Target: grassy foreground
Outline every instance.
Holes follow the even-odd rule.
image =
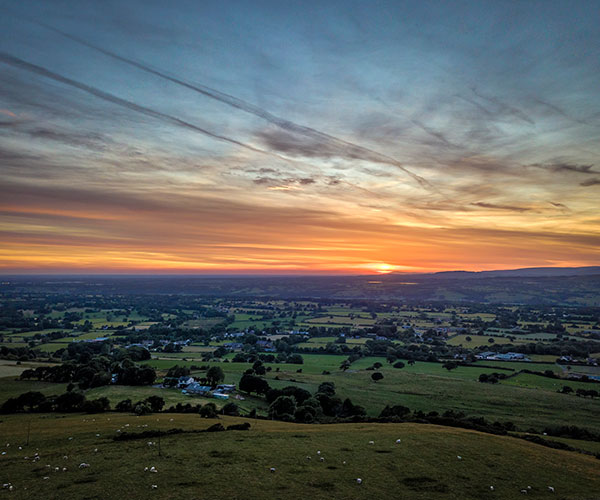
[[[0,459],[0,484],[11,482],[15,490],[0,489],[0,494],[20,499],[147,499],[373,499],[389,497],[404,499],[512,499],[521,497],[520,490],[529,487],[527,498],[600,499],[599,460],[589,456],[546,448],[514,438],[489,435],[467,430],[415,424],[361,424],[305,425],[266,421],[251,421],[251,430],[171,435],[160,440],[162,456],[158,455],[158,438],[116,442],[112,439],[118,432],[179,428],[187,430],[202,430],[217,422],[227,425],[247,420],[224,416],[216,420],[204,420],[197,415],[163,414],[140,417],[118,414],[96,415],[25,415],[3,416],[0,423]],[[25,447],[29,420],[31,422],[30,445]],[[145,467],[155,467],[158,473],[144,472]],[[41,456],[38,462],[31,460],[36,452]],[[89,468],[78,468],[81,462],[89,463]],[[555,487],[555,494],[549,491],[548,486]]]

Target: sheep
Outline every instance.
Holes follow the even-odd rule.
[[[154,473],[158,472],[156,468],[153,466],[148,470],[152,473]]]
[[[310,456],[306,456],[306,460],[311,460],[311,457]]]
[[[317,455],[320,455],[321,453],[321,452],[319,449],[317,452]]]
[[[528,492],[528,490],[527,489],[523,489],[519,491],[523,494],[527,494]]]
[[[4,451],[0,454],[5,455],[8,453],[5,451]]]
[[[146,472],[150,469],[147,467],[146,467],[144,468],[144,472]]]
[[[63,467],[62,470],[64,472],[66,472],[68,469],[65,467]]]
[[[458,461],[459,460],[462,460],[462,456],[457,456]]]
[[[273,473],[277,470],[273,467],[271,467],[270,470],[271,473]]]
[[[151,487],[151,489],[157,489],[158,487],[156,484],[152,484]]]
[[[493,491],[494,491],[494,486],[490,486],[490,490]]]
[[[361,478],[357,478],[356,480],[357,484],[361,484],[362,483],[362,479]]]
[[[73,437],[69,437],[68,440],[73,440]]]
[[[396,444],[400,444],[401,443],[401,439],[397,439],[396,442]]]
[[[369,441],[369,445],[374,445],[375,444],[374,441]]]
[[[98,433],[96,433],[96,437],[100,437],[100,434]]]
[[[548,486],[548,490],[553,493],[555,492],[555,491],[554,487],[550,486]]]
[[[323,462],[325,461],[324,457],[320,457],[320,461]]]
[[[43,477],[43,480],[48,480],[49,478],[50,477],[47,476]]]
[[[68,459],[68,456],[64,455],[66,456],[63,456],[63,459],[66,460]]]
[[[79,466],[80,469],[87,468],[88,468],[91,466],[87,463],[81,463]]]
[[[94,451],[95,453],[98,452],[98,448],[95,448]]]
[[[8,489],[10,490],[8,491],[13,491],[14,489],[13,485],[10,485]]]

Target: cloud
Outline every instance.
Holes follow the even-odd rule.
[[[594,178],[582,182],[581,181],[580,186],[587,187],[598,185],[600,185],[600,178]]]
[[[198,126],[178,118],[132,102],[118,97],[91,86],[76,81],[61,75],[8,54],[0,52],[0,61],[11,66],[51,79],[72,87],[79,89],[98,98],[138,113],[158,119],[168,123],[194,131],[211,138],[245,148],[246,149],[263,154],[270,155],[269,152],[223,135],[217,134]]]
[[[526,212],[531,210],[531,208],[511,205],[504,205],[482,202],[475,202],[470,204],[471,205],[483,208],[491,209],[496,210],[501,210],[517,212]]]
[[[311,139],[313,143],[317,142],[330,151],[329,156],[349,157],[355,159],[360,159],[393,165],[409,176],[425,189],[431,187],[427,180],[409,170],[393,157],[377,151],[325,133],[314,128],[298,124],[275,115],[261,108],[234,96],[200,84],[191,84],[128,58],[119,55],[43,23],[36,23],[71,40],[100,52],[105,55],[179,85],[238,109],[257,116],[290,133],[302,135]],[[295,149],[296,154],[301,150]],[[221,140],[227,140],[220,136]]]
[[[530,165],[532,167],[544,169],[549,170],[555,172],[571,172],[585,174],[600,174],[600,171],[593,169],[594,165],[590,164],[578,164],[563,162],[554,162],[556,163],[542,164],[538,163]]]

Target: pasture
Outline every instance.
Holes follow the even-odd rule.
[[[46,498],[66,500],[86,498],[173,499],[215,498],[220,499],[353,499],[394,498],[469,500],[489,497],[501,500],[519,498],[521,489],[527,489],[529,498],[593,499],[600,486],[596,459],[586,455],[547,448],[514,438],[489,435],[467,430],[416,424],[360,424],[308,425],[252,420],[250,431],[197,433],[217,422],[225,426],[247,420],[231,417],[207,420],[195,415],[159,414],[142,417],[109,413],[97,415],[31,415],[30,446],[25,446],[27,431],[20,416],[4,417],[0,426],[0,441],[6,454],[1,456],[0,480],[13,486],[10,496],[16,499]],[[116,442],[112,438],[120,431],[165,430],[179,428],[191,433],[162,436],[159,452],[156,438]],[[39,453],[40,460],[33,461],[34,453]],[[153,473],[143,470],[152,467],[158,472]],[[83,462],[90,467],[79,468]]]

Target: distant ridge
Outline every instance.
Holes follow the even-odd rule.
[[[482,271],[478,272],[466,271],[449,271],[434,273],[429,276],[436,277],[461,278],[478,278],[501,277],[548,277],[571,276],[587,276],[600,274],[600,266],[589,266],[585,267],[540,267],[505,270]]]

